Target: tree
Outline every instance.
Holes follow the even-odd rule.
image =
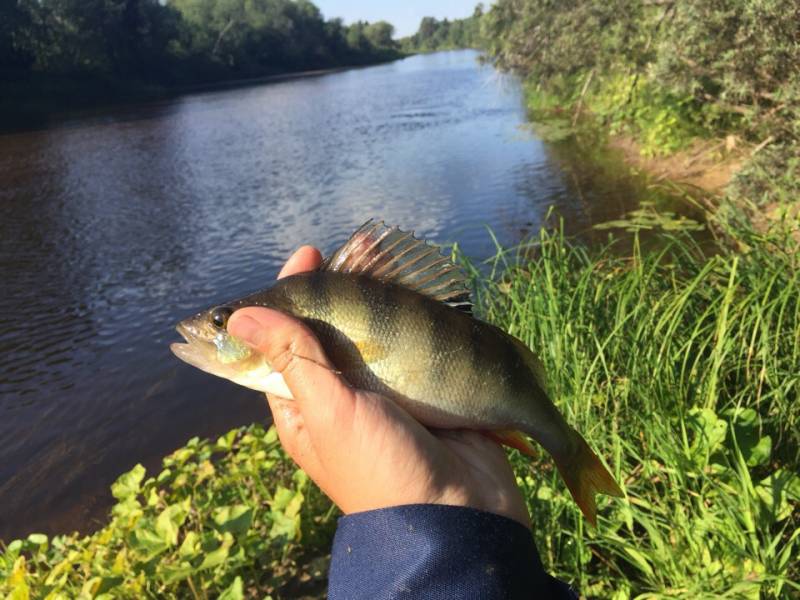
[[[21,2],[13,1],[0,3],[0,72],[14,70],[20,70],[30,67],[34,61],[32,50],[26,43],[32,34],[33,21],[32,14],[35,7],[25,1]]]
[[[395,45],[393,38],[394,32],[394,26],[385,21],[378,21],[367,26],[364,31],[365,36],[372,45],[377,48],[389,48]]]

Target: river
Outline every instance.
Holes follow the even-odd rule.
[[[281,82],[191,94],[165,101],[117,107],[54,119],[45,129],[0,134],[0,462],[0,540],[35,531],[91,530],[100,523],[110,500],[108,487],[117,475],[139,462],[156,469],[161,457],[194,436],[215,436],[233,427],[269,417],[260,395],[204,374],[178,361],[168,350],[178,320],[198,310],[267,285],[296,245],[310,242],[328,252],[369,217],[379,217],[441,244],[456,241],[469,256],[483,259],[495,249],[487,224],[503,244],[512,244],[541,227],[551,205],[564,217],[569,231],[581,234],[594,223],[621,215],[640,194],[640,182],[619,170],[600,170],[573,160],[569,145],[553,149],[529,131],[519,82],[477,62],[477,52],[461,51],[415,56],[388,64]]]

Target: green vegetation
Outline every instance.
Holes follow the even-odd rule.
[[[800,592],[800,570],[795,559],[800,551],[800,374],[800,284],[798,243],[782,233],[737,233],[745,253],[733,257],[722,244],[714,252],[702,251],[683,230],[697,229],[698,224],[646,205],[619,224],[635,234],[594,250],[572,245],[559,233],[542,233],[538,243],[499,253],[486,270],[468,266],[476,281],[476,303],[482,314],[539,350],[549,374],[552,395],[568,417],[605,458],[626,493],[626,499],[601,499],[599,529],[588,528],[545,453],[535,461],[511,454],[535,524],[534,533],[547,570],[577,586],[586,597],[757,598],[789,597]],[[274,434],[253,426],[211,442],[193,441],[166,459],[162,473],[146,481],[141,466],[122,476],[112,489],[117,500],[109,526],[89,537],[36,535],[11,543],[0,557],[0,593],[12,598],[123,597],[293,597],[299,593],[322,597],[335,510],[280,451]],[[648,229],[647,251],[637,232]]]
[[[324,20],[318,8],[308,0],[168,0],[21,0],[0,6],[0,82],[8,92],[3,99],[9,112],[32,108],[22,104],[41,101],[44,93],[48,101],[83,103],[91,99],[110,99],[125,94],[147,95],[166,88],[304,70],[371,63],[400,57],[398,46],[392,39],[393,27],[385,22],[372,23],[358,22],[346,27],[340,19]]]
[[[145,469],[140,466],[121,476],[111,489],[117,501],[108,525],[91,536],[66,535],[50,539],[38,533],[10,543],[0,557],[0,597],[18,600],[25,598],[73,599],[106,598],[218,598],[233,600],[249,597],[294,597],[325,592],[326,561],[336,521],[329,501],[280,450],[275,431],[253,426],[221,436],[216,442],[193,440],[166,458],[161,473],[145,480]]]
[[[421,22],[417,33],[400,40],[401,48],[407,52],[426,52],[466,48],[477,48],[482,46],[480,25],[484,12],[483,3],[478,3],[471,17],[451,20],[446,19],[438,20],[433,17],[424,17]]]
[[[582,96],[589,107],[596,100],[604,117],[639,118],[638,126],[671,121],[671,125],[693,133],[739,132],[759,140],[771,134],[778,141],[797,141],[799,136],[800,98],[800,9],[794,0],[777,0],[770,2],[704,0],[700,2],[677,0],[666,1],[550,3],[539,0],[501,0],[493,5],[483,22],[487,50],[500,67],[515,69],[527,76],[535,87],[561,99],[565,108],[577,104]],[[651,115],[636,115],[636,110],[647,106]]]
[[[643,248],[637,232],[631,241],[591,250],[566,243],[562,235],[542,233],[538,245],[498,255],[493,264],[495,277],[480,284],[480,307],[486,316],[539,350],[549,374],[552,394],[569,419],[607,459],[626,493],[625,501],[603,500],[598,531],[588,528],[564,490],[546,455],[532,465],[523,456],[514,460],[535,524],[534,533],[546,566],[590,597],[770,598],[795,596],[800,590],[800,572],[796,558],[800,552],[800,376],[800,282],[798,244],[779,232],[766,237],[752,232],[738,234],[751,250],[737,257],[720,247],[710,254],[701,250],[686,233],[664,232],[686,226],[672,217],[661,220],[653,207],[645,207],[624,224],[631,231],[649,230],[649,250]]]
[[[614,133],[626,132],[636,140],[645,156],[667,155],[690,147],[700,138],[727,137],[727,143],[711,144],[716,156],[723,158],[735,148],[732,158],[746,163],[757,156],[757,164],[746,164],[727,199],[726,211],[748,219],[758,218],[758,209],[748,208],[750,201],[763,206],[760,192],[771,187],[772,198],[797,202],[795,178],[773,177],[800,154],[800,6],[795,0],[745,1],[717,0],[683,0],[612,2],[597,0],[555,3],[542,0],[499,0],[482,19],[482,36],[487,52],[499,67],[515,70],[525,78],[534,120],[552,119],[573,130],[583,121]],[[743,201],[742,193],[759,195]]]

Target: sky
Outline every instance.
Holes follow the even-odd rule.
[[[347,24],[359,20],[373,21],[384,20],[394,25],[396,38],[407,36],[416,32],[423,16],[432,16],[438,19],[446,18],[450,19],[470,16],[479,0],[313,0],[326,18],[342,17]],[[485,1],[486,6],[490,1]]]

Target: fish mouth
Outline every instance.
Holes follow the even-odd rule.
[[[170,344],[170,349],[178,358],[191,365],[204,370],[208,370],[209,364],[213,362],[215,348],[213,344],[203,339],[196,330],[196,329],[182,322],[176,326],[176,330],[186,342],[184,343],[177,342]]]
[[[198,339],[196,333],[188,326],[181,322],[176,326],[176,330],[187,343],[190,344]],[[185,345],[184,343],[179,345]]]

